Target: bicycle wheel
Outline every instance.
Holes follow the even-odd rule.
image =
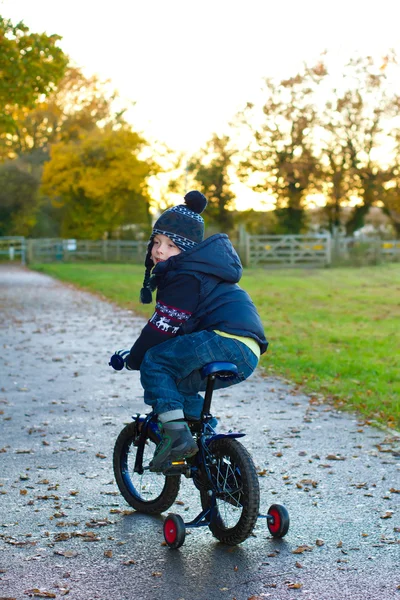
[[[216,506],[209,527],[214,536],[222,542],[231,545],[236,545],[246,540],[253,531],[259,512],[260,495],[258,478],[254,464],[250,455],[244,446],[234,438],[222,438],[211,442],[206,460],[211,476],[212,484],[208,481],[208,489],[202,488],[200,492],[203,510],[211,505],[211,498],[209,491],[213,486],[216,491]]]
[[[120,433],[115,444],[113,458],[114,475],[120,492],[130,506],[140,512],[148,514],[159,514],[168,509],[174,502],[178,494],[180,485],[180,475],[166,476],[161,473],[154,473],[147,469],[141,474],[135,473],[134,468],[137,449],[138,433],[137,422],[131,422]],[[148,467],[153,456],[155,448],[159,440],[153,431],[149,430],[145,445],[143,459],[143,466]]]

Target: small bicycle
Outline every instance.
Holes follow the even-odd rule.
[[[236,432],[216,433],[212,426],[211,401],[216,378],[225,379],[233,377],[238,371],[234,363],[214,362],[203,366],[202,377],[207,379],[207,383],[203,411],[200,421],[188,423],[199,449],[196,455],[185,460],[174,462],[168,470],[162,473],[151,472],[149,465],[161,437],[156,414],[152,412],[146,415],[134,414],[132,422],[125,426],[116,440],[113,457],[113,468],[119,490],[129,505],[139,512],[149,514],[159,514],[167,510],[175,501],[179,492],[182,475],[192,479],[200,494],[202,510],[196,518],[186,524],[179,514],[168,514],[164,522],[164,536],[166,544],[171,548],[179,548],[184,542],[187,528],[193,527],[208,526],[214,536],[221,542],[231,545],[238,545],[250,536],[259,517],[266,518],[269,531],[273,537],[282,538],[289,530],[289,516],[285,506],[273,504],[266,515],[259,515],[260,493],[257,472],[250,454],[238,440],[246,434]]]

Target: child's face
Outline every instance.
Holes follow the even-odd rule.
[[[159,262],[165,261],[172,256],[179,255],[181,251],[174,243],[170,238],[162,234],[158,234],[154,236],[153,245],[151,253],[151,257],[155,265]]]

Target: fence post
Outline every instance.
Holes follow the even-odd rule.
[[[33,251],[34,245],[34,241],[33,239],[29,239],[27,240],[26,241],[26,260],[28,264],[32,263],[33,261],[34,252]]]
[[[332,262],[332,237],[330,233],[328,233],[325,238],[326,244],[326,254],[325,252],[326,258],[326,264],[330,266]]]
[[[250,241],[251,243],[250,235],[248,235],[246,231],[244,231],[245,241],[245,265],[246,267],[250,267],[251,266],[250,261],[251,263],[250,246]]]
[[[103,262],[107,262],[108,254],[107,249],[108,251],[108,240],[104,239],[103,238],[102,245],[102,258]]]
[[[290,238],[290,265],[293,266],[294,266],[295,262],[295,240],[293,236],[291,237]]]
[[[238,252],[240,256],[243,266],[249,266],[249,246],[248,248],[249,240],[249,236],[246,231],[245,227],[241,223],[238,229]]]

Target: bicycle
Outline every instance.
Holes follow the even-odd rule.
[[[283,537],[289,529],[289,513],[283,505],[273,504],[266,515],[259,514],[260,496],[258,477],[251,455],[238,440],[246,434],[236,432],[216,433],[212,426],[213,417],[210,410],[213,391],[216,378],[225,379],[233,377],[238,371],[234,363],[214,362],[206,365],[201,370],[202,378],[208,378],[201,421],[187,422],[200,450],[196,455],[185,460],[174,462],[164,473],[157,473],[150,470],[149,464],[161,437],[156,414],[152,412],[146,415],[140,414],[133,415],[133,421],[124,427],[116,440],[113,456],[113,467],[116,481],[121,494],[130,506],[142,513],[157,515],[169,509],[178,496],[182,475],[192,479],[195,487],[199,490],[202,510],[192,521],[185,523],[179,514],[169,514],[165,519],[163,529],[165,542],[171,548],[179,548],[184,542],[187,528],[207,526],[219,541],[229,545],[238,545],[250,537],[258,518],[266,518],[270,534],[277,539]],[[119,365],[118,370],[123,366],[120,357],[114,360],[115,354],[110,361],[110,366]]]

